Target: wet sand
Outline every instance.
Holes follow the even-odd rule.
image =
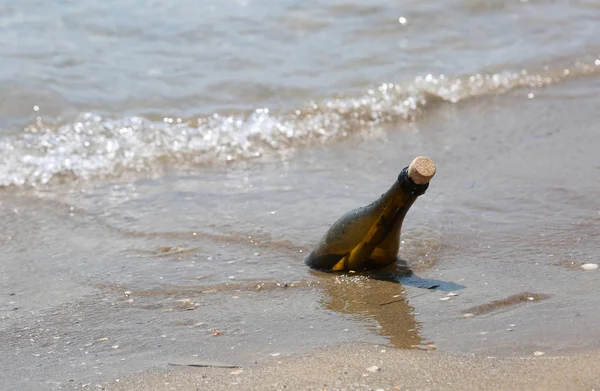
[[[390,349],[386,347],[360,344],[349,344],[345,346],[315,352],[309,355],[282,359],[273,359],[263,365],[247,368],[187,368],[124,379],[107,386],[107,390],[226,390],[234,389],[257,390],[456,390],[537,390],[543,391],[576,390],[597,390],[600,386],[600,375],[597,368],[600,363],[600,354],[560,357],[510,358],[459,356],[446,355],[437,353]]]
[[[325,388],[320,379],[327,378],[329,388],[411,388],[462,389],[591,389],[600,379],[594,370],[600,348],[598,270],[584,272],[579,265],[598,261],[600,144],[596,114],[599,103],[600,80],[587,78],[536,90],[532,100],[527,90],[454,105],[442,104],[417,123],[401,123],[364,138],[357,136],[331,146],[297,151],[291,159],[184,174],[179,172],[129,183],[87,184],[32,193],[7,190],[0,203],[3,251],[10,256],[2,264],[0,384],[4,390],[110,387],[118,379],[132,379],[148,389],[164,389],[165,379],[202,389],[224,389],[239,381],[241,389],[286,382],[289,388]],[[407,215],[401,254],[416,274],[393,282],[363,277],[311,272],[301,260],[339,213],[372,200],[393,180],[401,167],[420,154],[432,156],[440,169],[427,192]],[[178,368],[166,373],[170,363],[217,362],[239,366],[245,371]],[[382,369],[377,374],[365,370],[374,364]]]

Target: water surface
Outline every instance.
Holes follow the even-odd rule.
[[[598,262],[600,134],[596,131],[600,67],[599,8],[591,2],[541,1],[362,2],[345,0],[336,2],[101,2],[68,2],[5,1],[0,4],[0,215],[0,318],[3,389],[44,389],[99,384],[139,370],[164,367],[170,362],[218,361],[248,366],[270,357],[353,341],[463,354],[531,356],[535,350],[557,355],[599,348],[597,271],[582,271],[580,264]],[[400,255],[416,274],[393,282],[358,276],[331,275],[308,270],[302,260],[333,221],[348,210],[371,202],[391,185],[400,170],[419,154],[432,157],[439,169],[427,193],[419,199],[406,218]]]

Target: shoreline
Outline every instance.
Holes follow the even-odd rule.
[[[561,390],[592,390],[600,387],[600,374],[596,369],[600,364],[600,351],[573,356],[483,357],[472,355],[453,355],[444,353],[397,349],[375,345],[357,343],[328,348],[320,348],[309,354],[284,357],[251,367],[239,368],[180,368],[148,372],[105,385],[105,390],[197,390],[201,389],[226,390],[233,388],[248,390],[280,389],[293,390],[415,390],[419,389],[438,390],[464,390],[468,389],[487,390],[511,389],[556,391]]]

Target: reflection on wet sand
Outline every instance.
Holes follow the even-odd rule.
[[[424,348],[425,343],[420,335],[420,326],[415,317],[415,309],[407,302],[405,289],[402,285],[388,281],[375,280],[366,276],[337,275],[327,274],[323,276],[321,285],[326,294],[323,300],[323,305],[330,310],[362,318],[371,318],[377,322],[377,334],[388,337],[391,345],[398,348]]]
[[[312,270],[311,273],[317,277],[326,295],[323,300],[323,305],[327,308],[337,312],[375,320],[378,324],[377,333],[382,336],[388,337],[391,345],[397,348],[411,348],[428,349],[435,348],[434,344],[428,341],[424,341],[420,334],[420,324],[415,318],[416,312],[413,306],[409,304],[405,286],[415,287],[430,290],[454,291],[464,289],[462,285],[447,281],[425,279],[413,273],[406,260],[399,259],[394,265],[380,270],[362,273],[339,274]]]
[[[465,287],[449,282],[424,279],[414,274],[409,270],[400,266],[385,272],[388,274],[342,274],[310,271],[314,279],[289,282],[281,282],[258,280],[235,283],[227,283],[211,285],[166,285],[152,289],[137,289],[133,286],[127,286],[115,284],[95,284],[95,287],[118,296],[113,302],[128,303],[141,309],[169,312],[193,310],[214,298],[211,294],[227,292],[253,292],[263,294],[276,290],[299,289],[318,289],[323,291],[322,307],[344,315],[349,315],[358,321],[372,320],[377,323],[375,330],[378,335],[389,338],[390,345],[397,348],[420,349],[431,349],[436,347],[429,341],[424,341],[420,333],[420,324],[415,317],[415,309],[408,301],[406,286],[413,286],[424,288],[424,293],[446,286],[457,290]]]
[[[337,313],[348,315],[362,323],[366,320],[374,320],[377,324],[375,330],[378,335],[389,338],[390,345],[397,348],[420,349],[431,349],[436,347],[431,341],[424,341],[420,333],[420,325],[415,317],[416,313],[414,307],[409,304],[405,287],[409,286],[423,289],[425,293],[433,290],[456,291],[465,287],[449,281],[425,279],[413,273],[406,261],[400,260],[390,268],[372,272],[339,274],[311,270],[312,279],[291,281],[255,280],[233,283],[187,285],[167,284],[152,289],[116,284],[94,284],[95,287],[118,296],[113,303],[127,303],[141,309],[167,312],[190,311],[212,300],[212,294],[227,292],[253,292],[257,294],[289,289],[318,289],[324,292],[322,306]],[[168,253],[179,249],[161,248],[156,253]]]

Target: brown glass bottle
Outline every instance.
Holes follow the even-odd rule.
[[[381,268],[396,262],[400,241],[400,233],[403,221],[409,209],[420,195],[424,194],[428,187],[430,179],[435,175],[435,164],[430,158],[420,156],[414,159],[412,163],[401,171],[396,182],[377,200],[369,205],[348,212],[333,224],[316,247],[304,261],[307,265],[315,269],[335,271],[356,271]]]

